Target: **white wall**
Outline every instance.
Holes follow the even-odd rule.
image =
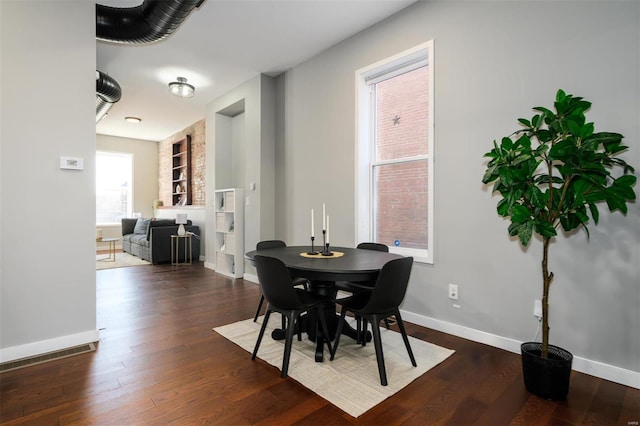
[[[96,320],[95,235],[95,6],[92,2],[52,1],[2,2],[0,7],[0,38],[2,57],[1,77],[0,200],[2,206],[0,224],[1,245],[0,276],[0,361],[7,361],[98,340]],[[61,170],[58,163],[60,155],[84,158],[84,171]]]
[[[206,184],[207,199],[206,204],[207,218],[206,227],[211,231],[206,243],[206,267],[215,267],[214,231],[215,227],[214,193],[216,189],[240,188],[245,190],[244,222],[245,252],[260,240],[273,238],[275,222],[274,169],[273,153],[275,142],[275,82],[273,78],[259,75],[208,104],[206,114],[206,165],[208,178]],[[233,138],[241,138],[245,152],[237,150],[230,144]],[[244,114],[236,119],[229,118],[244,110]],[[249,189],[251,182],[256,184],[256,190]],[[238,105],[243,105],[238,112]]]
[[[127,138],[98,134],[96,136],[97,150],[109,152],[126,153],[133,155],[133,211],[142,213],[142,217],[153,217],[153,202],[159,198],[158,169],[159,159],[158,142],[145,140]]]
[[[277,226],[288,243],[308,243],[308,209],[319,209],[324,201],[331,216],[332,244],[354,246],[355,242],[355,70],[431,39],[435,40],[435,199],[435,264],[416,264],[403,308],[411,321],[445,329],[518,351],[517,343],[534,338],[537,322],[532,315],[534,299],[541,297],[540,242],[535,240],[526,251],[508,237],[507,222],[496,215],[497,198],[480,182],[486,165],[482,155],[492,147],[492,141],[517,130],[517,117],[531,117],[534,105],[550,106],[559,87],[594,102],[588,117],[599,131],[616,131],[624,134],[631,149],[624,157],[636,167],[640,166],[639,2],[617,1],[523,1],[421,2],[290,70],[279,83],[279,95],[284,101],[284,128],[279,130],[277,166],[278,197]],[[551,293],[551,342],[570,350],[577,357],[574,367],[623,381],[640,386],[640,228],[639,205],[635,203],[627,215],[602,213],[599,227],[593,228],[589,245],[583,233],[552,244],[550,265],[556,276]],[[447,284],[459,284],[460,308],[454,308],[447,298]]]

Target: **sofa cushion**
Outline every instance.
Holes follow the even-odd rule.
[[[148,229],[150,225],[151,219],[149,219],[139,218],[136,223],[134,230],[134,234],[142,234],[146,236]]]
[[[147,247],[149,243],[146,237],[146,234],[133,234],[129,240],[132,244],[136,244]]]
[[[122,240],[123,238],[123,242],[130,242],[132,237],[136,234],[130,233],[129,234],[123,235]]]

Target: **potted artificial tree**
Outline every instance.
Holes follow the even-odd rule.
[[[523,246],[527,247],[534,233],[542,239],[542,342],[528,342],[521,345],[525,386],[532,393],[548,399],[565,399],[568,392],[572,355],[564,349],[549,344],[549,291],[555,275],[548,270],[549,248],[561,229],[565,237],[573,234],[569,232],[581,227],[589,237],[590,219],[596,226],[599,218],[598,206],[605,203],[610,211],[618,210],[626,215],[628,202],[635,200],[633,168],[616,155],[628,148],[622,144],[623,135],[616,133],[594,133],[594,123],[586,122],[585,113],[592,103],[558,90],[553,110],[542,107],[533,108],[537,113],[529,120],[520,118],[521,129],[502,139],[500,145],[494,140],[494,148],[484,155],[490,158],[482,181],[486,184],[494,182],[493,191],[503,196],[496,206],[498,214],[511,220],[508,231],[511,236],[517,237]]]

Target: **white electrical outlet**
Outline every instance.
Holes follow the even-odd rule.
[[[448,297],[453,300],[458,300],[458,285],[453,284],[449,284],[448,291],[449,295]]]
[[[539,319],[543,318],[542,317],[542,307],[541,300],[537,299],[534,302],[534,304],[533,315]]]

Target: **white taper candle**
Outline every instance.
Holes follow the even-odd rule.
[[[326,216],[326,243],[328,244],[330,240],[329,239],[329,216]]]
[[[322,218],[323,216],[323,228],[321,229],[325,230],[327,229],[326,226],[326,218],[325,203],[323,203]]]

